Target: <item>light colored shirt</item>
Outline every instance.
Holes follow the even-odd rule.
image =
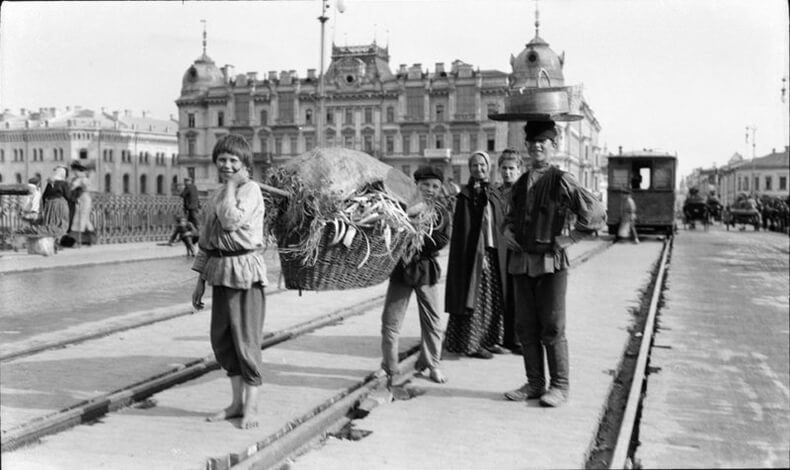
[[[239,289],[248,289],[255,283],[267,284],[267,272],[262,253],[264,236],[264,202],[259,186],[254,182],[250,181],[236,188],[236,194],[232,204],[225,200],[226,186],[223,186],[212,194],[207,203],[199,241],[199,251],[194,262],[192,269],[200,273],[201,278],[212,285],[219,285]],[[236,256],[210,256],[206,251],[237,252],[243,250],[253,250],[249,253]]]

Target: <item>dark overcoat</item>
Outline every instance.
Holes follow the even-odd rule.
[[[445,311],[452,315],[469,315],[473,313],[466,308],[466,301],[469,291],[475,261],[478,242],[480,236],[483,211],[486,204],[474,203],[473,199],[487,197],[492,205],[492,231],[499,264],[500,280],[505,279],[507,267],[507,249],[501,233],[500,226],[503,220],[505,203],[501,192],[492,186],[487,186],[484,195],[475,196],[469,185],[465,185],[457,196],[455,205],[449,255],[445,295]],[[504,299],[507,293],[505,283],[500,281],[500,287]]]

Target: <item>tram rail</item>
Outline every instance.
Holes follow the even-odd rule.
[[[212,355],[187,362],[149,378],[29,421],[3,432],[2,452],[7,452],[32,443],[44,436],[54,434],[77,425],[94,421],[109,413],[145,400],[154,394],[218,369]],[[252,448],[217,459],[209,459],[209,468],[225,468],[241,461],[264,449],[280,460],[298,448],[298,444],[308,438],[304,435],[326,433],[326,427],[336,423],[348,410],[381,384],[382,374],[380,370],[370,374],[359,384],[332,397],[320,406],[287,424],[284,428]],[[381,305],[384,299],[382,295],[266,335],[261,349],[265,349],[333,324]],[[571,267],[578,266],[610,247],[612,243],[606,243],[571,260]],[[401,360],[407,360],[417,352],[415,347],[402,354]],[[192,313],[183,312],[154,322],[162,321]],[[153,323],[145,322],[138,325],[130,326],[122,330],[137,328]],[[71,343],[86,341],[93,338],[75,338]],[[46,349],[42,348],[35,351],[29,351],[26,355],[31,355]],[[290,435],[291,444],[287,444],[286,435]],[[68,343],[63,343],[52,347],[62,347]],[[289,434],[299,427],[299,433]],[[111,332],[103,332],[100,336],[106,336]]]

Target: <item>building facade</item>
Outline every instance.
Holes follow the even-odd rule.
[[[92,191],[111,194],[152,195],[169,195],[176,191],[179,180],[177,157],[177,121],[154,119],[145,113],[141,116],[133,116],[130,111],[106,113],[75,106],[64,111],[53,108],[41,108],[37,112],[23,109],[16,115],[6,109],[0,116],[0,183],[22,183],[35,176],[39,177],[43,184],[57,166],[68,166],[73,161],[80,161],[94,168],[90,174]]]
[[[787,199],[790,195],[790,147],[786,146],[783,151],[774,149],[767,155],[749,160],[745,160],[738,154],[731,159],[726,166],[715,170],[715,187],[723,204],[731,204],[735,201],[738,194],[742,192],[776,198]]]
[[[179,111],[178,160],[184,174],[193,176],[200,190],[207,190],[219,182],[211,157],[211,150],[218,137],[231,132],[244,136],[252,145],[256,178],[270,166],[280,164],[317,146],[322,139],[325,146],[340,146],[365,152],[409,175],[420,165],[430,163],[443,168],[447,177],[464,184],[469,176],[467,161],[472,152],[485,149],[491,156],[493,165],[500,152],[509,146],[508,123],[489,120],[488,115],[502,110],[512,79],[509,74],[495,70],[480,70],[459,60],[448,65],[436,63],[432,71],[419,64],[408,66],[402,63],[395,72],[390,69],[388,48],[376,44],[340,47],[333,45],[330,64],[325,74],[323,107],[325,115],[319,123],[318,115],[321,109],[319,79],[314,69],[308,69],[306,77],[299,77],[295,70],[268,73],[259,79],[258,73],[234,74],[232,66],[219,67],[205,54],[205,37],[203,53],[184,73],[180,97],[176,101]],[[600,153],[596,139],[600,128],[590,109],[585,105],[587,120],[563,125],[563,149],[557,160],[564,168],[574,172],[587,187],[596,188],[600,183]]]

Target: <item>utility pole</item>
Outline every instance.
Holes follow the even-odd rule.
[[[746,126],[746,143],[751,142],[752,148],[751,173],[751,180],[750,190],[752,195],[756,195],[756,186],[757,181],[755,171],[755,163],[756,141],[756,135],[757,127],[753,125],[749,126]]]
[[[320,42],[320,68],[318,90],[319,110],[316,122],[317,123],[316,130],[317,135],[316,140],[318,147],[325,147],[325,134],[324,123],[326,118],[325,105],[324,63],[325,45],[325,22],[329,19],[326,13],[328,6],[328,0],[321,0],[322,8],[322,12],[318,19],[320,23],[320,29],[321,33]]]

